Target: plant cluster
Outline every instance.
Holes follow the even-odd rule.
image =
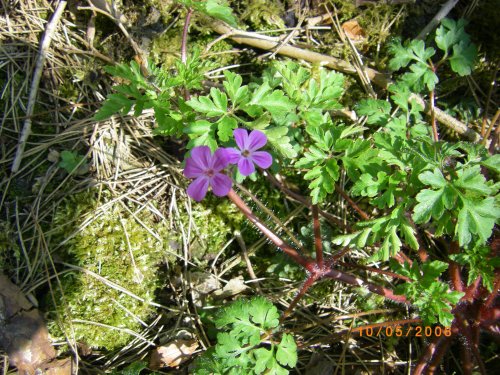
[[[277,340],[276,335],[279,330],[279,313],[276,307],[269,301],[261,297],[257,297],[250,300],[238,300],[225,309],[220,310],[214,321],[216,328],[220,331],[217,335],[217,345],[209,349],[197,360],[195,374],[199,375],[220,374],[260,374],[264,373],[277,375],[288,374],[287,368],[293,368],[297,362],[297,348],[293,336],[287,333],[283,334]]]
[[[188,151],[184,172],[186,177],[193,179],[186,192],[197,201],[203,200],[209,188],[217,197],[227,196],[235,205],[265,236],[308,273],[302,288],[282,318],[286,317],[304,294],[316,281],[327,278],[362,287],[393,301],[406,304],[417,310],[422,322],[428,325],[438,323],[451,328],[452,336],[435,338],[433,345],[417,363],[416,372],[422,371],[429,359],[437,361],[450,340],[461,335],[473,350],[474,360],[482,368],[481,359],[477,351],[479,329],[495,332],[495,317],[498,311],[495,300],[499,285],[498,261],[489,241],[500,215],[497,177],[500,172],[499,155],[490,156],[484,146],[463,142],[440,141],[433,111],[438,69],[448,62],[453,72],[463,76],[471,73],[477,52],[464,30],[465,22],[446,19],[438,29],[434,41],[441,57],[434,62],[437,51],[422,41],[394,42],[389,49],[393,56],[389,64],[394,70],[407,69],[389,89],[390,97],[385,100],[371,98],[360,101],[355,108],[362,121],[352,123],[332,116],[332,110],[341,108],[341,99],[344,92],[344,75],[320,69],[318,75],[293,62],[276,62],[260,76],[245,84],[240,75],[225,70],[221,87],[213,87],[207,95],[191,95],[191,91],[201,89],[201,64],[196,53],[176,65],[178,76],[173,78],[160,68],[148,66],[149,77],[145,77],[136,63],[109,68],[109,72],[126,79],[130,83],[119,85],[95,117],[102,120],[119,111],[126,113],[133,107],[136,116],[146,108],[154,108],[158,123],[157,134],[186,137]],[[285,334],[280,344],[272,343],[271,348],[260,345],[269,330],[278,327],[277,312],[261,299],[249,303],[239,302],[223,312],[216,325],[227,332],[219,334],[218,343],[204,360],[218,373],[226,373],[229,368],[259,373],[287,371],[281,365],[295,366],[295,362],[286,362],[281,352],[294,350],[293,339]],[[311,257],[305,249],[298,250],[270,230],[252,211],[232,188],[232,183],[254,178],[259,171],[255,165],[261,169],[271,168],[266,177],[286,194],[302,201],[312,209],[315,256]],[[325,258],[318,214],[328,217],[319,207],[330,199],[335,191],[343,194],[362,219],[343,233],[337,228],[332,243],[350,248],[365,248],[372,252],[369,261],[390,262],[391,271],[382,271],[395,280],[404,280],[395,289],[365,281],[349,273],[339,262],[347,250]],[[308,182],[309,199],[291,191],[272,177],[279,170],[299,174]],[[414,94],[428,91],[431,104],[431,127],[424,117],[424,108]],[[357,197],[369,204],[370,210],[362,210],[350,197]],[[431,249],[437,245],[444,247],[444,254],[438,254]],[[340,177],[345,175],[347,191],[339,185]],[[269,151],[259,151],[267,143]],[[377,268],[368,268],[373,272],[383,273]]]

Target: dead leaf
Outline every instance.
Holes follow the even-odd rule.
[[[353,19],[342,24],[342,28],[347,36],[352,40],[354,41],[358,41],[362,40],[366,38],[366,34],[364,30],[359,24],[357,20]]]
[[[214,293],[217,298],[227,298],[241,293],[247,289],[249,287],[244,283],[244,279],[241,275],[237,277],[232,279],[221,289],[223,290],[216,290]]]
[[[33,374],[44,370],[52,366],[50,364],[55,359],[56,353],[49,340],[48,331],[42,316],[37,309],[33,307],[24,295],[19,287],[14,284],[4,275],[0,275],[0,327],[0,346],[7,354],[9,358],[9,362],[18,369],[19,373]],[[65,370],[57,372],[57,374],[71,374],[71,365],[65,367]]]
[[[157,370],[163,367],[176,367],[191,358],[192,355],[199,345],[197,339],[175,339],[175,340],[165,345],[158,347],[152,351],[150,359],[149,368],[152,370]]]

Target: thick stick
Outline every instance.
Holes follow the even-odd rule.
[[[12,164],[11,171],[12,173],[16,173],[19,169],[23,156],[26,143],[31,132],[32,118],[37,95],[44,64],[46,57],[46,53],[52,41],[52,37],[67,3],[65,0],[59,2],[55,11],[51,19],[47,25],[44,33],[41,39],[38,56],[33,74],[32,84],[31,82],[30,92],[27,105],[26,116],[14,159]]]
[[[320,63],[329,68],[348,74],[357,74],[356,69],[350,64],[344,61],[330,56],[287,45],[280,49],[279,54],[299,60]],[[232,28],[220,22],[216,22],[212,24],[213,30],[222,35],[226,35],[236,42],[265,50],[273,50],[280,45],[280,39],[262,35],[255,33],[247,32]],[[447,114],[438,108],[434,108],[435,119],[444,125],[460,134],[470,141],[475,142],[481,141],[481,136],[477,133],[458,120]],[[381,73],[371,68],[366,68],[365,71],[369,79],[381,88],[386,89],[393,82],[388,74]],[[423,105],[427,114],[431,113],[430,105],[417,95],[412,95],[409,100],[416,99],[418,103]]]

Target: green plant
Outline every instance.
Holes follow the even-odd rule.
[[[239,300],[233,303],[228,307],[220,310],[214,321],[216,328],[220,331],[217,335],[217,344],[205,352],[202,356],[197,359],[195,374],[201,375],[216,374],[289,374],[288,368],[293,368],[297,362],[297,347],[292,335],[286,333],[279,335],[279,313],[275,306],[267,300],[261,297],[257,297],[250,300]]]
[[[395,70],[409,68],[389,89],[389,99],[361,99],[354,108],[363,121],[353,123],[333,117],[331,111],[342,107],[340,103],[344,90],[344,76],[319,68],[312,72],[292,62],[275,62],[259,77],[244,85],[242,76],[225,70],[221,88],[211,88],[209,94],[191,96],[188,86],[179,82],[175,89],[183,95],[165,105],[174,121],[161,121],[157,133],[179,136],[186,135],[187,147],[193,153],[187,156],[185,175],[195,179],[187,193],[197,190],[196,200],[203,199],[210,184],[217,196],[226,195],[253,224],[294,262],[308,272],[304,285],[281,318],[286,318],[311,286],[321,279],[332,279],[366,289],[395,302],[407,304],[417,311],[422,323],[450,325],[451,336],[435,338],[435,346],[442,352],[451,339],[463,335],[471,347],[479,348],[472,338],[477,337],[480,328],[494,333],[494,318],[499,310],[494,303],[500,281],[494,265],[499,263],[488,242],[500,217],[498,198],[499,184],[495,180],[499,172],[498,157],[490,155],[482,145],[439,140],[434,113],[435,92],[439,79],[436,72],[447,61],[453,73],[463,76],[471,73],[477,52],[464,30],[464,21],[443,20],[434,40],[442,56],[437,63],[431,59],[437,52],[422,41],[394,42],[389,49],[393,57],[388,65]],[[252,152],[268,143],[274,160],[271,170],[303,175],[309,186],[309,198],[290,190],[267,172],[268,179],[283,192],[312,209],[315,259],[302,247],[297,250],[265,225],[231,187],[232,179],[241,182],[245,179],[224,154],[224,148],[233,149],[235,141],[240,149],[239,158],[251,160]],[[235,322],[229,323],[219,320],[219,328],[229,326],[229,332],[220,334],[219,343],[204,356],[204,364],[223,374],[233,366],[250,371],[263,370],[281,362],[273,351],[258,346],[263,333],[254,327],[252,337]],[[335,225],[332,243],[352,248],[362,248],[372,254],[368,261],[386,262],[393,258],[392,271],[339,262],[348,250],[324,257],[319,212]],[[318,207],[328,202],[335,192],[339,192],[362,219],[346,229]],[[399,284],[394,288],[366,281],[347,272],[359,268],[387,276]],[[430,128],[424,114],[424,107],[414,94],[428,91],[431,109]],[[259,147],[242,146],[236,135],[246,133],[252,130]],[[186,52],[186,37],[183,37],[182,61],[177,70],[190,70]],[[422,371],[434,350],[430,347],[418,363],[417,374]],[[236,303],[235,312],[246,320],[252,319],[242,303]],[[361,200],[367,208],[362,209],[350,196]],[[474,351],[476,362],[481,366],[481,357]],[[462,273],[468,273],[467,286],[462,279]],[[255,353],[261,353],[264,359],[258,362]],[[437,248],[436,242],[444,248],[444,256]],[[339,184],[342,175],[346,177],[342,188]],[[474,321],[474,327],[467,325],[470,320]]]
[[[59,162],[58,166],[63,169],[68,173],[75,173],[79,174],[81,173],[85,173],[87,166],[84,161],[85,161],[85,156],[80,155],[74,151],[63,150],[60,154],[61,161]]]

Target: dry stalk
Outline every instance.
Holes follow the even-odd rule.
[[[60,1],[51,19],[47,25],[45,32],[42,36],[38,55],[31,85],[29,97],[26,112],[26,117],[16,151],[16,155],[12,164],[11,171],[14,175],[18,171],[22,160],[27,140],[31,132],[32,118],[40,81],[46,57],[46,53],[51,43],[53,35],[56,29],[63,12],[66,6],[66,1]]]

